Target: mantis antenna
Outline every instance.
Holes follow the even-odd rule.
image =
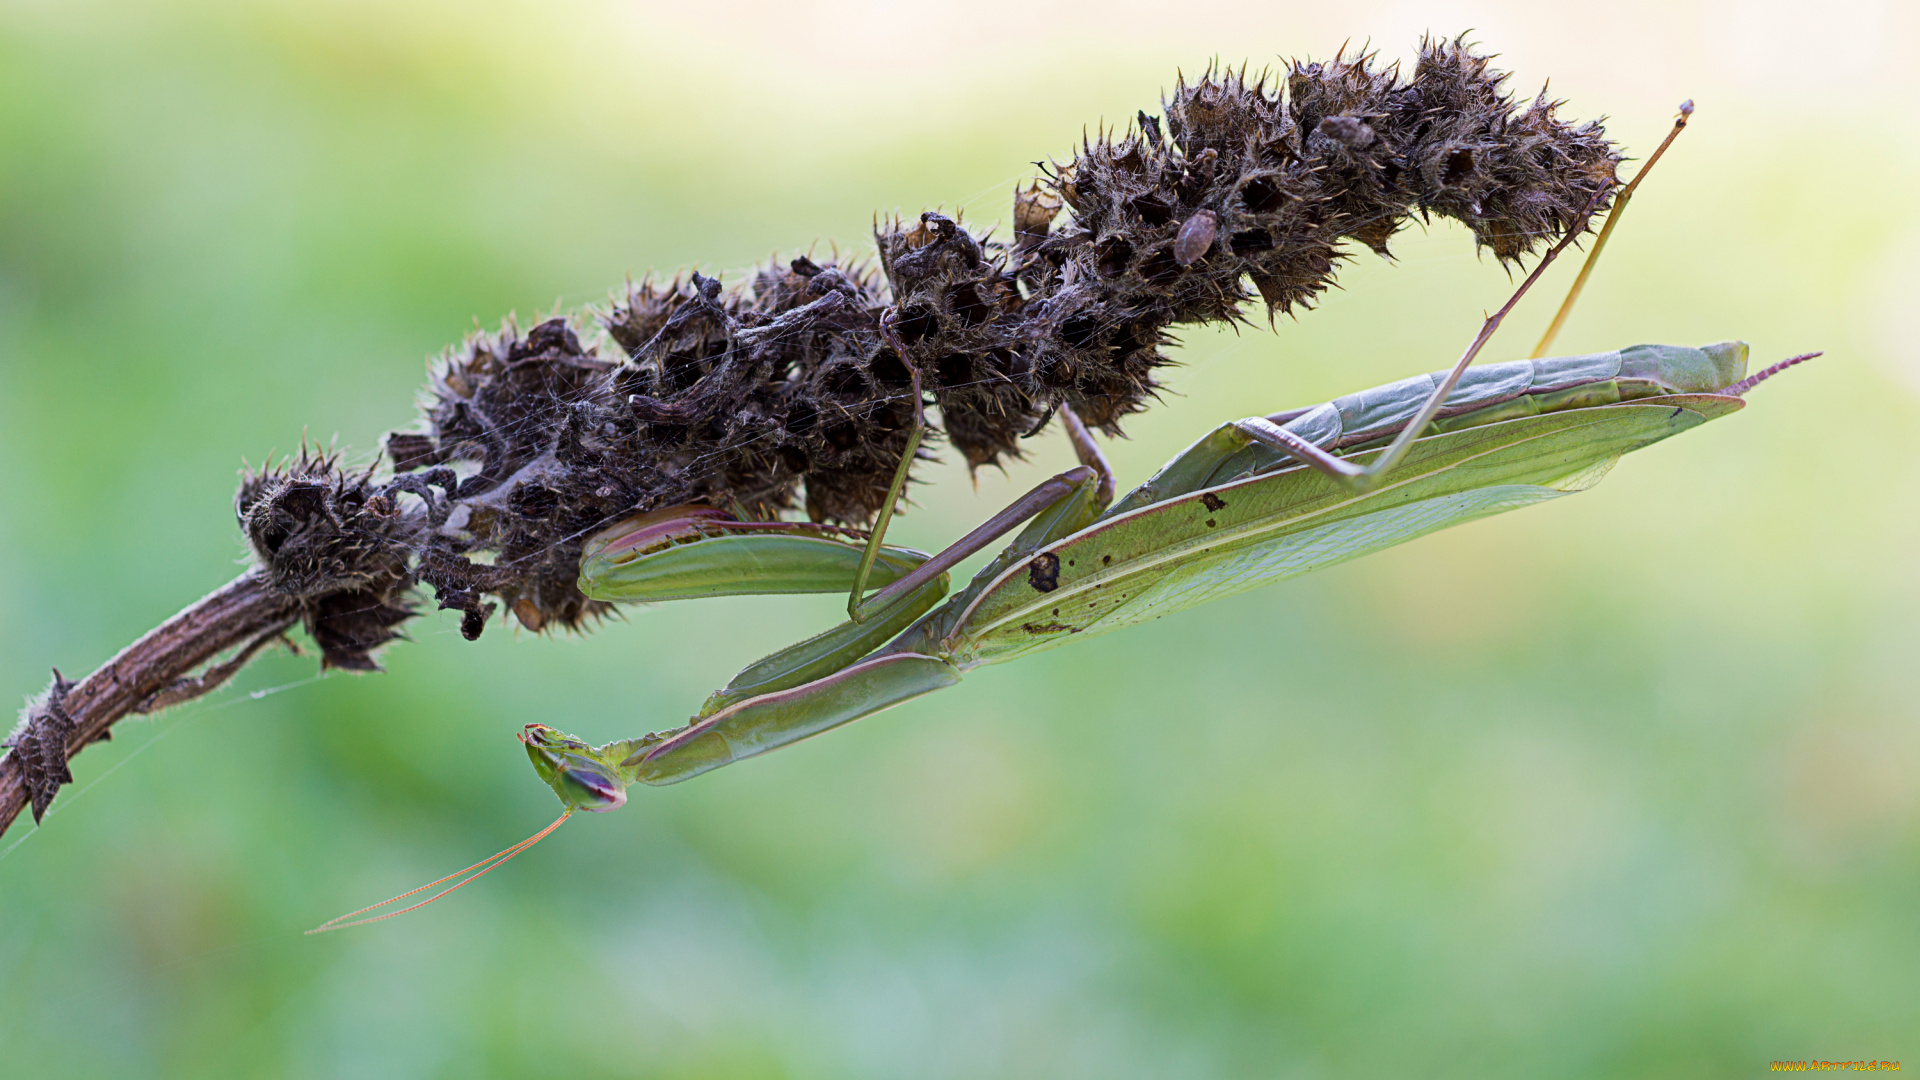
[[[1650,172],[1667,149],[1686,127],[1694,110],[1693,100],[1688,99],[1679,106],[1679,113],[1671,130],[1631,181],[1620,192],[1602,229],[1561,306],[1529,358],[1536,359],[1545,357],[1577,302],[1600,255],[1638,185]]]
[[[425,907],[485,875],[541,841],[571,817],[575,810],[570,808],[551,824],[531,837],[467,868],[384,901],[337,917],[304,933],[309,936],[385,920]],[[392,904],[455,879],[461,880],[424,900],[398,910],[366,918],[356,917]]]

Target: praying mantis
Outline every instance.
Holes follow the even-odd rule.
[[[1060,412],[1080,465],[1047,479],[938,555],[885,544],[885,533],[925,423],[920,416],[872,532],[798,523],[741,521],[713,507],[685,506],[650,511],[607,527],[587,544],[580,566],[579,588],[595,601],[646,602],[728,595],[848,592],[848,621],[746,667],[680,728],[596,746],[543,724],[528,724],[519,736],[536,772],[564,805],[562,816],[535,836],[455,875],[326,923],[314,933],[394,917],[446,895],[537,843],[577,811],[606,812],[625,806],[632,785],[669,785],[801,740],[958,683],[971,670],[1142,622],[1393,546],[1437,530],[1587,489],[1624,455],[1739,410],[1753,386],[1819,353],[1791,357],[1749,376],[1747,343],[1731,340],[1697,347],[1641,345],[1595,354],[1542,359],[1637,184],[1686,123],[1690,102],[1669,137],[1619,197],[1572,291],[1532,359],[1471,367],[1503,319],[1582,229],[1570,229],[1483,327],[1452,369],[1367,389],[1320,405],[1223,423],[1122,497],[1100,446],[1069,406]],[[1021,531],[963,589],[950,593],[950,571],[1016,529]],[[383,916],[358,917],[456,879],[429,899]]]

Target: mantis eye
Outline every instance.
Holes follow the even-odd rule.
[[[537,772],[569,809],[603,812],[620,808],[626,803],[625,785],[608,765],[592,756],[593,751],[585,743],[543,725],[530,724],[520,737]]]
[[[623,807],[626,801],[625,785],[597,769],[574,766],[561,769],[554,788],[568,806],[591,812],[603,812]]]
[[[532,745],[536,744],[542,748],[558,750],[571,749],[588,749],[588,744],[548,726],[536,723],[525,725],[524,733],[520,737],[523,742]]]

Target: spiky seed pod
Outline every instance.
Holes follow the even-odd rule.
[[[1240,319],[1257,294],[1272,315],[1311,306],[1355,241],[1380,253],[1411,214],[1436,213],[1463,221],[1500,260],[1511,260],[1571,228],[1612,178],[1618,158],[1596,125],[1565,126],[1544,97],[1521,109],[1501,90],[1504,78],[1458,41],[1427,41],[1411,78],[1369,56],[1290,65],[1275,85],[1226,69],[1177,83],[1160,119],[1141,114],[1137,127],[1084,140],[1080,152],[1016,194],[1010,244],[934,212],[880,226],[876,270],[796,258],[729,290],[706,276],[630,284],[592,324],[557,319],[473,337],[435,364],[421,430],[388,437],[396,477],[380,486],[314,458],[248,480],[239,499],[244,526],[274,583],[311,603],[332,664],[360,667],[406,612],[396,598],[417,576],[475,637],[500,601],[526,627],[577,626],[606,610],[575,588],[580,546],[604,524],[637,510],[701,503],[759,520],[777,519],[801,498],[812,520],[864,525],[879,509],[908,441],[914,375],[937,407],[944,436],[976,467],[1019,456],[1020,441],[1065,404],[1109,433],[1153,398],[1175,326]]]
[[[51,686],[22,711],[20,722],[0,744],[18,764],[36,824],[41,822],[60,788],[74,780],[69,767],[68,745],[76,729],[75,723],[64,707],[67,696],[78,684],[63,677],[58,669],[54,669]],[[101,739],[110,738],[110,734],[102,733]]]
[[[1063,402],[1108,430],[1152,399],[1170,327],[1242,318],[1250,281],[1272,315],[1311,306],[1355,241],[1385,255],[1390,237],[1415,213],[1454,217],[1501,260],[1512,260],[1572,228],[1612,181],[1619,157],[1596,124],[1573,127],[1553,119],[1554,103],[1540,97],[1523,109],[1501,90],[1505,79],[1462,42],[1425,40],[1412,78],[1402,79],[1397,65],[1376,66],[1372,55],[1290,65],[1281,94],[1230,69],[1179,82],[1164,106],[1166,126],[1143,114],[1136,129],[1088,140],[1074,160],[1054,166],[1049,189],[1072,213],[1061,229],[1049,230],[1033,190],[1016,195],[1017,251],[1012,255],[938,217],[881,235],[882,258],[907,327],[918,327],[911,358],[922,373],[973,377],[935,381],[949,439],[977,466],[1016,453],[1020,434]]]
[[[795,488],[805,479],[807,512],[816,521],[865,522],[876,512],[904,449],[912,413],[909,372],[878,333],[885,300],[866,268],[816,264],[804,257],[761,270],[749,291],[722,293],[718,282],[695,275],[695,292],[645,340],[625,329],[615,333],[629,355],[618,381],[659,453],[688,457],[686,468],[711,475],[712,483],[686,500],[738,504],[751,514],[769,518],[792,503]],[[609,325],[631,321],[632,300],[615,311]]]
[[[263,576],[276,591],[300,599],[307,630],[321,649],[325,666],[356,670],[375,670],[372,652],[399,635],[396,627],[414,614],[406,595],[416,580],[410,565],[424,538],[423,522],[402,512],[391,492],[373,484],[371,470],[350,473],[342,469],[337,455],[303,449],[295,458],[245,474],[235,501],[236,514]]]
[[[911,373],[878,332],[884,302],[871,273],[800,258],[762,270],[748,289],[726,290],[707,277],[630,285],[598,319],[618,358],[603,357],[564,320],[548,320],[522,336],[511,324],[498,335],[477,335],[436,363],[425,409],[426,430],[391,435],[387,444],[397,472],[420,472],[409,487],[443,518],[423,546],[417,570],[443,605],[467,612],[466,630],[476,634],[491,610],[484,597],[492,593],[524,626],[578,626],[607,607],[587,600],[575,587],[581,543],[608,520],[636,509],[704,502],[759,519],[773,519],[792,506],[803,479],[808,513],[817,521],[870,521],[903,452],[912,416]],[[492,552],[490,564],[471,557]]]
[[[910,228],[894,220],[875,235],[897,309],[893,327],[923,383],[939,406],[947,438],[965,454],[971,467],[993,462],[1000,453],[1018,453],[1012,439],[1034,427],[1039,415],[1032,390],[1032,357],[1018,330],[1028,324],[1022,317],[1026,305],[1002,245],[977,240],[954,219],[928,211]]]

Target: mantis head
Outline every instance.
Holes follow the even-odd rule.
[[[1801,354],[1776,363],[1751,375],[1747,374],[1749,346],[1743,341],[1726,341],[1693,348],[1662,345],[1638,345],[1622,350],[1621,375],[1629,378],[1648,379],[1672,388],[1681,393],[1699,393],[1741,397],[1759,383],[1797,364],[1824,355],[1819,352]]]
[[[1724,394],[1746,374],[1749,346],[1743,341],[1726,341],[1693,348],[1664,345],[1638,345],[1622,350],[1621,375],[1629,378],[1646,379],[1668,386],[1681,393],[1706,394]]]
[[[618,809],[626,803],[625,781],[621,779],[617,765],[620,754],[604,754],[578,739],[541,724],[529,724],[519,736],[537,772],[569,809],[602,812]]]

